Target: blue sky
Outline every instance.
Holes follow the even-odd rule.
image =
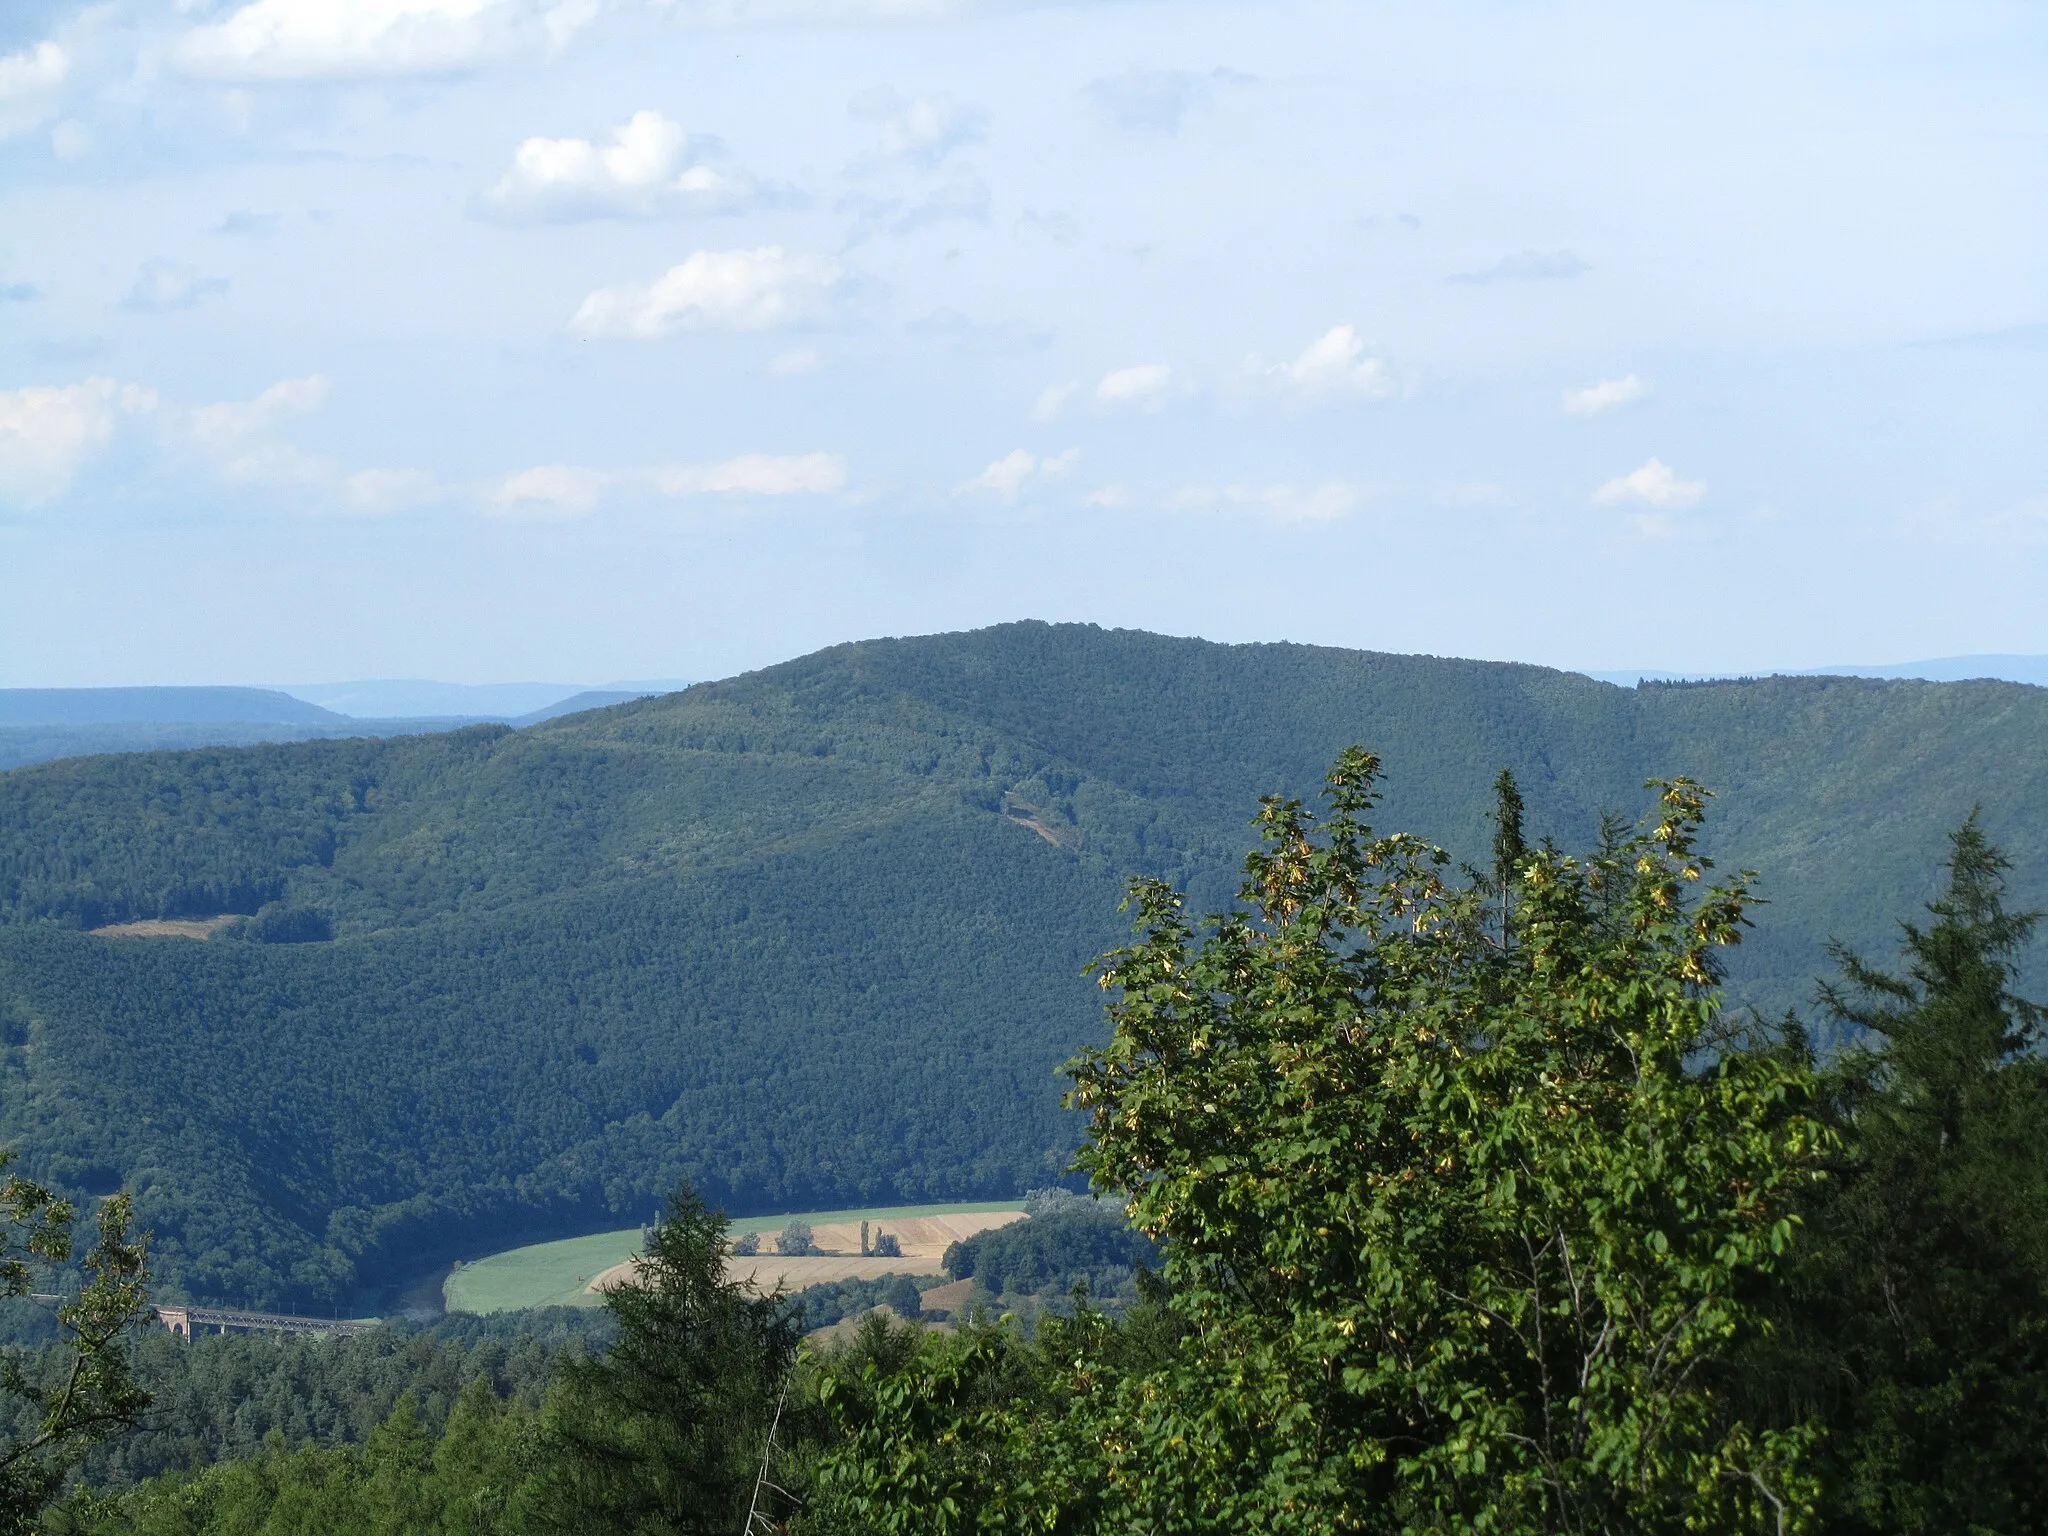
[[[844,639],[1036,617],[1596,667],[1747,668],[2048,648],[2048,12],[2036,5],[978,3],[970,0],[127,0],[84,6],[13,0],[0,11],[0,686],[365,676],[717,676]]]

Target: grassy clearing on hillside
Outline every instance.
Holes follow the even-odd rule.
[[[600,1300],[587,1289],[591,1281],[607,1270],[632,1260],[640,1251],[643,1229],[635,1228],[514,1248],[465,1265],[450,1275],[442,1290],[447,1311],[486,1314],[501,1311],[554,1305],[595,1306]],[[1020,1202],[1013,1200],[790,1213],[734,1219],[730,1224],[732,1234],[777,1234],[791,1221],[801,1220],[815,1227],[866,1221],[883,1223],[941,1216],[1018,1210]]]

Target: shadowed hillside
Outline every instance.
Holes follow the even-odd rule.
[[[1505,764],[1521,777],[1534,834],[1587,843],[1603,808],[1641,809],[1645,776],[1687,773],[1717,789],[1713,843],[1725,862],[1760,868],[1771,905],[1734,966],[1744,997],[1772,1007],[1805,1000],[1831,934],[1877,949],[1924,896],[1947,829],[1981,800],[1988,832],[2015,856],[2019,901],[2042,899],[2048,691],[2016,685],[1795,678],[1630,690],[1537,668],[1278,645],[1233,647],[1079,626],[1020,624],[969,634],[847,645],[747,676],[530,727],[54,762],[0,776],[0,1013],[6,1031],[4,1132],[68,1187],[135,1187],[171,1287],[230,1301],[311,1304],[377,1287],[438,1256],[642,1218],[680,1175],[736,1212],[1003,1196],[1049,1180],[1072,1142],[1053,1069],[1097,1028],[1098,996],[1081,968],[1123,933],[1115,902],[1128,873],[1165,874],[1214,907],[1234,885],[1254,794],[1310,792],[1339,747],[1360,740],[1388,764],[1384,823],[1481,857],[1492,775]],[[137,919],[245,914],[206,941],[98,937],[82,930]]]

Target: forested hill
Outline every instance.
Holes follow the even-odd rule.
[[[1388,764],[1383,825],[1418,831],[1479,860],[1494,773],[1512,766],[1529,798],[1531,832],[1583,845],[1605,807],[1639,811],[1644,777],[1684,772],[1716,788],[1714,852],[1762,871],[1769,905],[1735,965],[1744,996],[1773,1007],[1808,998],[1830,935],[1878,950],[1932,889],[1945,831],[1980,802],[1989,834],[2015,856],[2018,902],[2048,898],[2048,691],[2018,685],[1789,678],[1630,690],[1539,668],[1276,645],[1234,647],[1087,627],[1019,624],[968,634],[845,645],[758,673],[530,727],[73,760],[0,774],[0,1019],[7,1043],[0,1129],[42,1174],[79,1190],[135,1187],[168,1290],[241,1303],[317,1305],[356,1298],[444,1256],[582,1226],[640,1220],[679,1175],[737,1212],[1000,1195],[1049,1180],[1072,1142],[1053,1069],[1098,1027],[1099,998],[1081,968],[1124,931],[1115,903],[1128,873],[1164,873],[1214,907],[1228,896],[1258,793],[1308,793],[1340,746],[1363,741]],[[121,921],[244,914],[205,942],[86,933]]]

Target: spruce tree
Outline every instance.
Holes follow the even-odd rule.
[[[1824,1463],[1830,1528],[1847,1532],[2019,1531],[2048,1529],[2048,1460],[2041,1455],[2041,1426],[2048,1423],[2048,1145],[2048,1071],[2039,1055],[2044,1010],[2013,992],[2017,962],[2041,915],[2007,910],[2003,896],[2008,860],[1987,840],[1974,812],[1953,834],[1945,892],[1928,906],[1931,922],[1902,924],[1902,971],[1893,974],[1839,949],[1842,978],[1821,993],[1833,1020],[1859,1036],[1831,1075],[1831,1095],[1846,1147],[1843,1163],[1809,1220],[1810,1239],[1788,1332],[1805,1403],[1827,1423]]]
[[[618,1321],[618,1337],[602,1357],[571,1360],[564,1368],[548,1414],[554,1453],[546,1505],[557,1526],[575,1531],[729,1535],[743,1529],[783,1385],[800,1335],[800,1314],[780,1297],[756,1294],[724,1275],[725,1220],[685,1186],[673,1198],[633,1275],[607,1292],[605,1304]]]

